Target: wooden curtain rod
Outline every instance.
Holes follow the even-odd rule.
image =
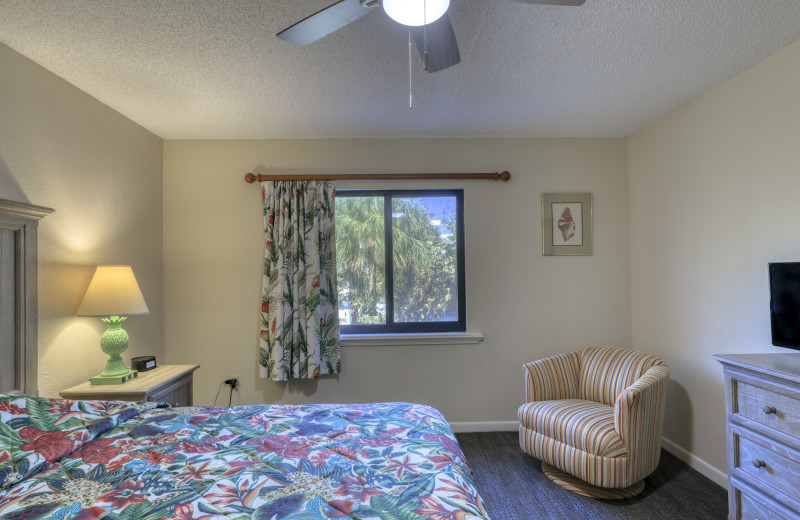
[[[495,180],[509,181],[511,174],[507,171],[490,173],[434,173],[426,174],[422,173],[410,174],[406,173],[394,174],[327,174],[305,175],[266,175],[247,173],[244,178],[247,183],[270,181],[300,180],[304,181],[315,180],[363,180],[367,181],[376,180],[380,181],[399,180]]]

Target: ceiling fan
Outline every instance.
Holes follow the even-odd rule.
[[[460,55],[453,27],[446,13],[449,6],[449,0],[340,0],[309,16],[278,33],[279,38],[298,45],[307,45],[342,28],[365,15],[375,11],[375,7],[382,6],[385,13],[395,20],[410,27],[425,68],[426,72],[437,72],[460,62]],[[586,0],[510,0],[518,3],[569,6],[582,6]],[[418,19],[404,18],[403,9],[417,7]]]

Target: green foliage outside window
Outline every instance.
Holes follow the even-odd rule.
[[[337,194],[336,207],[337,277],[341,325],[371,325],[387,323],[387,294],[394,297],[388,309],[394,308],[393,323],[457,322],[459,317],[456,216],[454,197],[392,196],[389,200],[382,196],[353,196]],[[391,205],[391,241],[393,270],[390,277],[386,276],[386,255],[385,203],[387,199]],[[394,282],[387,292],[387,278]]]
[[[343,307],[353,314],[348,322],[363,324],[377,324],[386,322],[385,312],[381,313],[378,308],[385,308],[385,246],[383,197],[346,197],[338,196],[336,200],[336,217],[337,281],[340,311]]]

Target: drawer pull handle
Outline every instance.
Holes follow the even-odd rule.
[[[752,462],[754,467],[757,468],[759,468],[766,467],[766,463],[763,461],[758,459],[754,459]]]
[[[777,412],[776,408],[771,406],[764,406],[763,408],[763,412],[767,415],[774,414]]]

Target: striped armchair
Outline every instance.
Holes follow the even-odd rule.
[[[561,354],[524,365],[526,388],[526,403],[518,409],[520,445],[523,451],[542,461],[543,472],[554,482],[571,491],[594,498],[613,499],[629,498],[641,492],[644,487],[643,479],[656,470],[660,455],[666,390],[670,371],[665,362],[656,356],[617,348],[589,347],[577,352]]]

